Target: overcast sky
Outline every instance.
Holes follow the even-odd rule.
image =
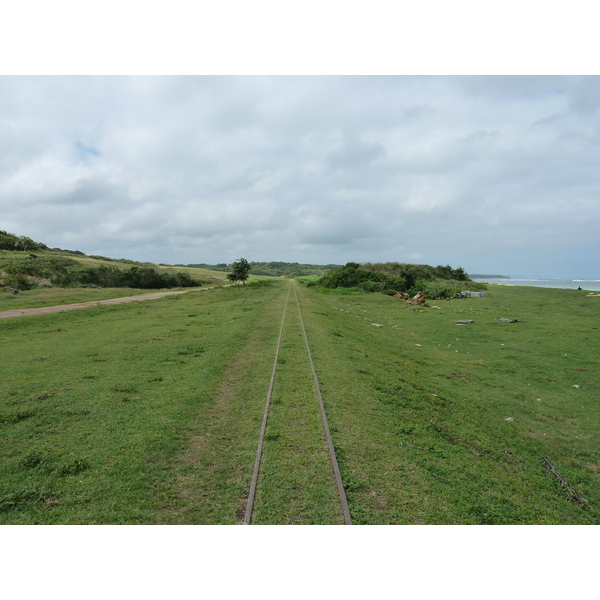
[[[222,76],[112,76],[1,76],[0,81],[0,228],[57,247],[120,258],[168,263],[216,263],[236,260],[329,263],[393,261],[461,266],[471,273],[600,277],[600,77],[505,76]]]

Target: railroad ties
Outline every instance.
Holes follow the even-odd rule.
[[[260,480],[259,476],[261,469],[264,465],[265,457],[263,452],[269,417],[272,407],[273,390],[276,382],[281,375],[278,371],[278,366],[281,362],[280,354],[286,321],[290,319],[290,311],[289,307],[292,288],[294,293],[294,299],[298,313],[298,318],[308,359],[307,364],[310,368],[314,389],[314,398],[319,407],[320,417],[323,427],[339,503],[345,524],[350,525],[352,521],[337,459],[329,427],[323,400],[306,332],[299,300],[294,282],[290,282],[285,302],[277,343],[269,387],[267,395],[252,478],[243,523],[247,525],[252,523],[255,506],[255,501]]]

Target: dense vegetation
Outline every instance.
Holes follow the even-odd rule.
[[[35,250],[48,249],[46,245],[36,242],[25,236],[17,236],[6,231],[0,229],[0,250],[29,251]]]
[[[187,273],[180,272],[172,273],[164,272],[153,266],[139,266],[135,265],[125,269],[114,266],[81,267],[80,263],[67,257],[56,256],[48,258],[44,257],[30,257],[25,260],[12,261],[2,265],[0,273],[0,285],[23,291],[32,289],[39,286],[44,287],[58,286],[63,287],[80,286],[123,287],[146,289],[157,289],[177,287],[190,287],[199,285],[203,282],[196,281]]]
[[[291,278],[309,276],[314,275],[321,276],[333,269],[339,268],[342,266],[333,264],[321,265],[292,263],[274,261],[270,262],[250,262],[251,272],[255,275],[279,277],[283,276]],[[232,271],[235,263],[230,264],[222,263],[211,265],[204,263],[199,264],[177,265],[179,266],[210,269],[208,270],[228,272]]]
[[[442,266],[416,265],[392,262],[384,263],[367,263],[360,265],[351,261],[340,269],[333,270],[316,281],[309,282],[308,285],[327,289],[346,288],[354,288],[358,291],[367,292],[381,292],[391,295],[398,293],[407,293],[411,295],[421,291],[429,298],[450,297],[467,287],[474,290],[485,289],[485,284],[476,283],[471,280],[462,268],[453,269],[449,266]]]
[[[81,286],[124,287],[144,289],[154,289],[197,286],[203,283],[184,272],[160,269],[156,265],[123,259],[117,260],[98,255],[86,256],[83,252],[49,248],[44,244],[0,230],[0,285],[20,290],[56,286],[66,287]],[[381,292],[391,295],[398,293],[415,294],[421,290],[428,298],[450,297],[466,287],[473,289],[485,289],[485,284],[473,282],[462,268],[443,266],[415,265],[395,262],[358,264],[351,261],[343,267],[334,264],[324,265],[289,263],[279,261],[263,262],[250,262],[242,258],[244,270],[240,271],[240,261],[234,263],[174,265],[178,267],[199,268],[229,273],[228,280],[245,281],[250,270],[254,276],[286,277],[293,278],[309,277],[314,279],[307,284],[329,290],[338,288],[363,292]],[[83,258],[99,261],[93,264],[81,264]]]
[[[192,287],[204,283],[193,278],[186,272],[167,272],[150,263],[142,263],[125,259],[117,260],[95,255],[87,256],[82,252],[57,248],[51,249],[44,244],[36,242],[25,236],[18,236],[0,230],[0,285],[22,291],[40,287],[75,287],[80,286],[125,287],[143,289],[158,289],[178,287]],[[93,266],[82,266],[81,258],[93,259]],[[98,264],[99,261],[116,263],[112,265]],[[123,265],[133,265],[127,268]]]

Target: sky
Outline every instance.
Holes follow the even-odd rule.
[[[24,0],[5,4],[0,22],[0,228],[57,247],[112,257],[166,263],[217,263],[237,260],[327,263],[394,261],[461,266],[471,273],[600,278],[600,160],[600,88],[596,10],[588,0],[565,3],[459,0],[342,2],[337,0],[192,2],[185,0],[152,3],[129,0],[90,2]],[[348,590],[391,593],[397,589],[397,564],[404,564],[402,586],[421,596],[433,560],[443,594],[450,585],[500,598],[511,592],[516,577],[521,587],[537,594],[546,582],[530,577],[532,559],[542,568],[552,559],[557,540],[564,545],[593,543],[586,528],[457,529],[354,529],[350,544],[342,528],[303,535],[276,528],[239,536],[242,529],[229,530],[161,529],[77,530],[64,531],[18,531],[7,546],[16,558],[15,548],[49,548],[37,565],[44,594],[68,557],[80,575],[60,580],[63,596],[77,598],[91,565],[105,564],[115,547],[128,548],[127,570],[138,575],[130,583],[117,562],[106,563],[107,585],[145,586],[148,598],[182,584],[186,591],[197,590],[197,564],[203,564],[203,588],[219,590],[230,577],[232,549],[238,551],[239,591],[247,595],[257,549],[284,548],[270,559],[272,579],[286,585],[309,555],[306,573],[315,572],[314,548],[335,546],[326,561],[345,574]],[[576,556],[568,583],[591,588],[593,568],[581,569],[581,556]],[[11,560],[16,590],[31,565]],[[462,561],[466,554],[477,563],[465,584]],[[519,547],[528,553],[521,561],[513,559]],[[349,570],[359,559],[363,576]],[[569,558],[561,557],[561,568],[570,570]],[[548,581],[548,593],[556,592],[556,581]]]
[[[231,262],[241,257],[254,261],[282,261],[319,264],[392,261],[463,267],[470,273],[591,277],[600,275],[600,78],[596,76],[262,76],[64,76],[0,76],[0,228],[57,247],[112,257],[172,264]]]

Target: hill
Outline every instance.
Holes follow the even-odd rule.
[[[0,287],[24,291],[39,287],[125,287],[139,289],[160,289],[180,287],[192,287],[220,282],[226,278],[205,269],[183,269],[179,267],[124,259],[114,259],[97,255],[87,255],[83,252],[50,247],[25,236],[19,236],[0,230]]]

